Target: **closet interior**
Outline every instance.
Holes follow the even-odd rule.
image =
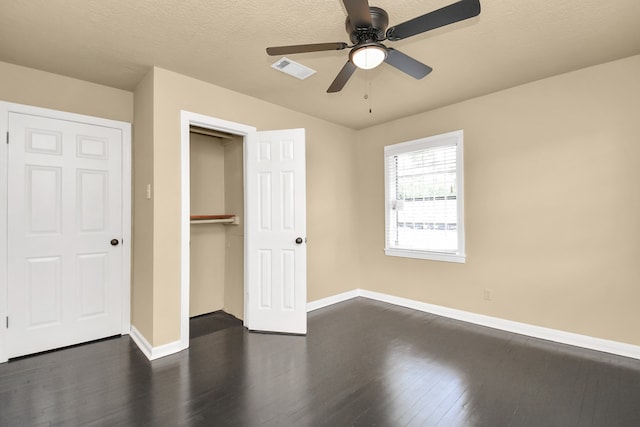
[[[244,318],[244,233],[243,154],[243,140],[241,136],[222,133],[217,131],[191,126],[190,131],[190,207],[191,211],[190,232],[190,293],[189,316],[193,317],[221,310],[240,319]]]

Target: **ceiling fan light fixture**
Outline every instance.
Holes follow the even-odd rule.
[[[350,59],[358,68],[365,69],[372,69],[378,66],[386,59],[387,51],[384,46],[377,44],[371,44],[358,47],[353,49],[350,54]]]

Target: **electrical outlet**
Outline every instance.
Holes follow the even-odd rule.
[[[484,295],[484,300],[489,301],[493,300],[492,299],[492,297],[493,291],[490,289],[486,288],[485,287],[483,297]]]

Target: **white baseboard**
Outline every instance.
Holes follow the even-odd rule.
[[[179,340],[174,342],[155,347],[153,347],[139,331],[133,326],[131,326],[130,337],[148,359],[153,360],[180,352],[183,349]]]
[[[362,295],[360,289],[350,291],[346,292],[307,303],[307,312],[309,312],[341,302],[360,296]]]
[[[445,317],[518,334],[560,343],[613,354],[636,359],[640,359],[640,346],[562,331],[498,318],[426,303],[376,292],[359,289],[308,303],[308,311],[316,309],[359,296]]]

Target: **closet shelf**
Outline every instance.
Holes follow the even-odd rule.
[[[190,223],[195,224],[204,224],[217,223],[228,224],[239,225],[239,218],[235,215],[230,215],[227,214],[223,215],[190,215]]]

